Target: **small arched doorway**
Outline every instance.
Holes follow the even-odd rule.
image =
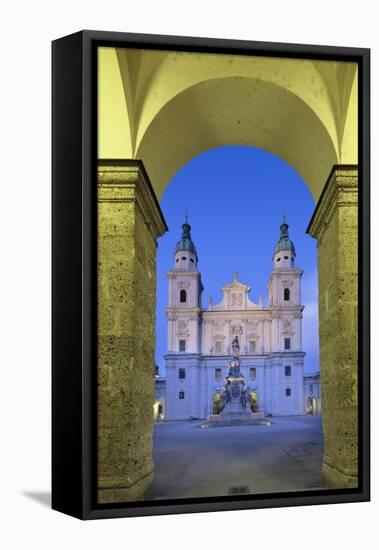
[[[314,396],[310,396],[307,401],[306,408],[306,413],[309,415],[317,415],[317,400]]]
[[[153,409],[153,414],[154,422],[158,422],[163,420],[165,411],[164,404],[164,399],[159,399],[154,402]]]

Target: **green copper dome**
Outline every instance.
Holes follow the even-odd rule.
[[[287,251],[291,251],[292,255],[296,255],[294,243],[290,240],[288,232],[289,225],[286,223],[286,219],[284,215],[283,217],[283,221],[280,227],[280,232],[281,230],[280,236],[275,248],[275,253],[286,250]]]
[[[197,260],[197,254],[196,247],[191,238],[191,227],[188,222],[188,216],[186,215],[185,223],[182,226],[182,235],[181,240],[177,242],[175,250],[175,254],[179,251],[186,251],[191,252],[195,254]]]

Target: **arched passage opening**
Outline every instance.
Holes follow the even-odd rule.
[[[308,396],[306,408],[307,414],[313,415],[317,415],[317,400],[314,396],[310,396],[309,398]]]
[[[325,441],[324,472],[328,485],[336,487],[355,486],[357,479],[357,370],[355,361],[357,342],[356,319],[357,243],[357,92],[356,67],[289,60],[282,64],[284,74],[268,60],[255,63],[238,61],[238,70],[226,69],[231,60],[217,61],[217,71],[210,70],[212,62],[203,63],[202,56],[151,54],[149,61],[141,55],[128,55],[109,49],[110,68],[100,96],[100,125],[99,173],[99,381],[99,501],[106,502],[131,498],[125,479],[133,479],[133,488],[142,495],[151,480],[153,469],[151,454],[151,406],[141,405],[140,392],[134,392],[129,403],[131,416],[139,416],[141,423],[137,426],[129,421],[124,408],[124,390],[137,382],[131,373],[136,366],[147,365],[137,379],[151,396],[153,380],[148,365],[154,361],[155,239],[165,231],[163,218],[156,200],[177,170],[197,154],[215,147],[237,144],[256,146],[271,152],[287,161],[303,177],[318,204],[307,231],[319,241],[319,293],[321,360]],[[128,459],[120,467],[119,460],[134,441],[138,441],[138,467],[130,473]],[[332,396],[330,389],[343,374],[347,386],[355,388],[350,396]],[[172,67],[188,63],[185,79],[173,78]],[[343,336],[332,333],[335,326],[344,326]],[[108,491],[110,481],[123,489]],[[115,135],[125,142],[114,148]],[[112,85],[112,99],[108,101],[107,92]],[[156,93],[156,82],[161,82],[160,93]],[[108,417],[109,406],[114,412],[114,418]],[[143,336],[137,326],[147,327]],[[106,148],[102,144],[102,136],[107,136]],[[122,116],[113,111],[117,106]],[[342,373],[337,365],[345,365]],[[119,370],[120,375],[108,375]]]
[[[165,401],[162,397],[161,399],[155,401],[153,407],[153,414],[154,422],[158,422],[163,420],[164,419],[165,411]]]
[[[221,398],[221,397],[219,392],[215,392],[217,393],[214,393],[212,401],[212,414],[219,415],[222,409]]]

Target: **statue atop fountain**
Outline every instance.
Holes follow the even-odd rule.
[[[240,370],[240,361],[239,357],[240,351],[239,337],[235,335],[231,344],[232,350],[232,359],[229,363],[229,367],[228,374],[225,378],[225,382],[221,389],[220,396],[222,409],[220,415],[220,419],[225,420],[243,420],[252,417],[250,406],[248,406],[248,389],[245,383],[245,379]]]

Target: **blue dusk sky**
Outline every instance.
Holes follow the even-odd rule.
[[[315,207],[313,198],[307,186],[298,173],[283,160],[263,150],[248,146],[229,146],[210,150],[194,158],[180,169],[172,179],[166,189],[160,203],[169,231],[158,240],[157,273],[157,331],[156,362],[159,366],[161,375],[165,375],[163,355],[167,352],[167,327],[165,309],[167,305],[167,273],[173,266],[173,256],[176,242],[181,238],[181,229],[187,208],[192,237],[197,249],[203,285],[202,306],[207,307],[209,296],[216,303],[220,302],[222,294],[220,288],[233,280],[233,272],[238,271],[238,280],[251,287],[250,298],[256,304],[262,295],[264,306],[268,304],[267,286],[272,268],[273,249],[279,237],[282,216],[285,211],[290,235],[296,247],[296,266],[304,270],[302,281],[302,302],[305,307],[303,315],[303,348],[306,353],[304,369],[306,373],[319,370],[319,358],[317,288],[317,252],[316,241],[305,233]]]

